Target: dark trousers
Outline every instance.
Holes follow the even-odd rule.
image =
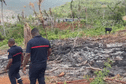
[[[45,84],[44,74],[45,74],[46,67],[46,63],[41,63],[43,64],[31,64],[29,70],[29,74],[30,84],[36,84],[36,80],[38,79],[39,84]]]
[[[16,63],[11,65],[9,69],[9,74],[8,72],[9,76],[9,77],[11,84],[16,84],[16,78],[18,81],[18,83],[22,82],[22,81],[19,74],[20,67],[21,63],[19,62]]]

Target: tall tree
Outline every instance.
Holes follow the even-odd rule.
[[[38,0],[39,13],[38,15],[37,12],[35,10],[34,4],[30,2],[30,4],[29,4],[32,8],[35,14],[35,15],[40,21],[41,22],[46,34],[46,38],[48,39],[45,26],[44,24],[44,20],[43,15],[41,8],[41,3],[44,1],[42,0]]]
[[[54,24],[53,17],[53,13],[51,8],[49,8],[50,16],[51,22],[50,20],[51,24],[51,28],[53,28]]]
[[[74,22],[74,16],[73,7],[72,3],[73,5],[73,0],[71,0],[70,6],[71,12],[71,14]]]
[[[73,32],[74,30],[74,25],[73,25],[74,17],[73,4],[73,0],[71,0],[70,7],[71,11],[71,15],[73,19],[72,24],[72,28],[73,26],[72,30]]]
[[[80,26],[80,18],[81,8],[81,4],[80,6],[81,1],[79,0],[78,9],[78,18],[79,20],[78,25],[78,29]]]
[[[3,2],[6,6],[7,5],[5,1],[6,0],[0,0],[1,2],[1,17],[3,28],[4,32],[4,36],[6,36],[4,23],[3,16]]]

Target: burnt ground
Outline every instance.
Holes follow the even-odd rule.
[[[125,34],[126,30],[122,30],[124,31],[120,31],[114,34],[107,35],[96,37],[77,38],[74,38],[62,40],[56,40],[50,41],[52,46],[52,53],[48,62],[46,63],[48,64],[47,69],[45,75],[47,76],[54,77],[47,80],[51,82],[49,83],[54,83],[68,81],[83,80],[85,75],[89,75],[92,78],[96,77],[95,76],[94,72],[91,68],[90,70],[89,67],[98,68],[98,69],[102,69],[105,67],[104,64],[107,60],[108,58],[114,62],[112,65],[112,68],[108,68],[109,71],[110,69],[109,77],[113,77],[119,74],[120,77],[124,77],[122,79],[126,77],[126,66],[126,47],[125,49],[126,43],[125,44],[126,40]],[[0,69],[4,69],[3,68],[7,63],[7,54],[0,56]],[[20,72],[22,76],[23,76],[22,72]],[[116,83],[109,83],[112,84],[116,84]],[[121,80],[124,82],[125,82],[125,80]],[[118,82],[117,84],[120,84]],[[76,83],[71,83],[74,84]]]

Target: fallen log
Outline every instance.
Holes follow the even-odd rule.
[[[90,67],[86,67],[86,69],[89,69],[101,71],[103,70],[99,68]]]
[[[88,61],[87,60],[79,64],[76,65],[80,66],[85,65]]]
[[[45,71],[45,73],[50,73],[58,69],[58,67],[55,68],[51,70]]]
[[[63,59],[60,60],[55,62],[58,63],[59,63],[63,61]]]
[[[61,56],[58,56],[54,61],[56,62],[60,57],[61,59]]]
[[[94,79],[92,78],[88,79],[90,80],[85,79],[72,81],[66,81],[66,83],[70,84],[68,83],[73,84],[73,83],[76,84],[80,82],[81,82],[85,83],[83,82],[87,83],[85,82],[89,83]],[[62,82],[57,82],[59,83],[55,83],[58,84],[65,84]]]
[[[58,77],[61,77],[65,75],[65,73],[63,71],[62,74],[61,72],[59,76],[58,74]]]
[[[0,71],[0,75],[1,75],[8,72],[9,71],[6,72],[2,70]]]
[[[56,63],[55,61],[47,61],[47,65],[51,64]]]

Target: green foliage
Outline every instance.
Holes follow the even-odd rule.
[[[105,75],[102,71],[99,71],[94,73],[98,75],[97,76],[94,80],[94,81],[89,84],[106,84],[104,80],[102,79],[106,76]]]
[[[59,30],[57,27],[54,31],[56,35],[58,34]]]
[[[97,71],[95,72],[96,76],[95,79],[89,84],[106,84],[105,80],[104,82],[104,77],[108,76],[109,72],[108,68],[112,68],[111,67],[112,62],[109,58],[107,62],[106,61],[104,65],[107,67],[105,68],[101,71]]]
[[[15,42],[19,45],[17,46],[21,46],[23,41],[23,38],[17,38],[19,39],[15,39]],[[0,42],[0,47],[4,45],[7,45],[8,43],[8,39],[6,39]]]
[[[6,39],[0,42],[0,47],[7,44],[7,43],[10,38],[14,38],[16,43],[20,45],[22,44],[24,35],[23,29],[23,25],[18,23],[16,24],[12,24],[14,25],[6,23],[5,25],[6,31],[6,35],[8,36],[4,37],[2,36],[0,32],[0,39]]]
[[[83,23],[86,23],[86,20],[82,19],[81,21],[81,25]]]
[[[116,22],[116,23],[119,22],[123,22],[122,18],[125,14],[125,7],[122,6],[121,1],[119,2],[117,2],[113,8],[108,5],[108,7],[111,11],[113,14],[110,14],[112,15],[107,18],[110,19],[117,21]]]
[[[11,25],[9,29],[5,32],[8,32],[6,33],[7,35],[6,39],[7,37],[7,39],[12,38],[16,39],[23,38],[24,34],[23,36],[23,25],[19,24],[15,24],[17,25]]]
[[[67,84],[65,80],[64,84]]]
[[[34,18],[32,15],[31,15],[30,14],[28,18],[30,21],[35,19]]]
[[[96,28],[92,28],[88,29],[84,28],[85,29],[81,29],[81,32],[77,27],[74,32],[70,30],[60,30],[57,28],[53,30],[47,30],[48,39],[50,40],[61,39],[69,38],[82,37],[83,35],[83,33],[88,36],[96,36],[105,34],[105,32],[104,28],[100,23],[100,21],[97,21],[96,24],[97,24]],[[8,44],[7,43],[8,39],[13,38],[16,40],[16,44],[17,42],[20,46],[22,44],[24,35],[23,34],[23,25],[21,24],[17,24],[13,25],[10,25],[10,29],[8,30],[6,30],[6,32],[7,36],[3,43],[1,42],[0,41],[0,46]],[[34,26],[30,25],[31,28],[34,28],[35,27],[39,29],[40,33],[40,35],[41,35],[45,38],[46,38],[46,34],[43,28],[40,27],[42,26]],[[117,31],[125,29],[123,28],[125,27],[120,25],[118,28],[117,24],[115,27],[114,25],[112,32],[116,32]],[[1,34],[0,36],[2,36]]]
[[[0,42],[0,47],[7,44],[8,40],[6,39]]]
[[[77,17],[78,11],[80,11],[80,14],[78,14],[82,17],[85,17],[86,16],[86,12],[87,13],[89,17],[87,18],[93,19],[103,15],[103,11],[105,10],[107,12],[105,12],[107,15],[111,12],[108,7],[103,7],[103,5],[111,5],[111,7],[115,7],[113,6],[118,5],[117,2],[118,4],[118,0],[92,0],[94,1],[90,0],[81,0],[77,1],[79,0],[73,0],[75,1],[68,2],[65,4],[58,7],[53,8],[52,10],[57,17],[71,17],[71,13],[72,11],[75,16],[73,17]]]
[[[60,23],[60,20],[58,18],[58,23]]]
[[[6,37],[2,36],[2,34],[0,33],[0,40],[2,40]]]
[[[12,16],[12,19],[15,19],[15,16]]]
[[[15,39],[15,42],[19,45],[17,46],[21,46],[23,42],[24,39],[22,38],[17,38],[19,39]]]
[[[83,78],[88,80],[89,82],[90,76],[88,75],[84,75],[84,77]]]

